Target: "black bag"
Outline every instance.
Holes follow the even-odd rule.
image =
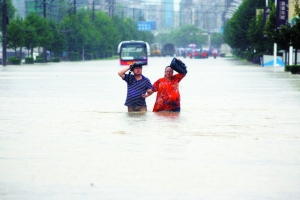
[[[171,62],[170,67],[177,72],[181,74],[185,74],[183,75],[187,74],[187,68],[185,64],[180,60],[179,60],[174,57]]]
[[[143,65],[147,65],[147,62],[142,61],[138,61],[138,62],[133,63],[135,64],[130,65],[130,71],[133,71],[135,67],[142,67]]]

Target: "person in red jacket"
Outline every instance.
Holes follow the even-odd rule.
[[[181,107],[180,106],[180,100],[179,83],[186,75],[187,71],[185,65],[181,61],[174,58],[170,66],[165,67],[165,75],[164,77],[157,80],[153,85],[153,90],[151,94],[145,94],[146,97],[151,95],[153,92],[157,92],[156,100],[154,105],[153,112],[167,111],[174,112],[180,112]],[[181,70],[177,70],[178,72],[177,74],[173,75],[174,71],[173,72],[173,67],[176,71],[176,67],[172,66],[176,64],[174,62],[181,63]]]

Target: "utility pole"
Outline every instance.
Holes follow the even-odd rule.
[[[133,17],[132,15],[133,20],[135,20],[135,16],[134,18],[135,12],[135,8],[133,8]]]
[[[114,13],[115,1],[113,0],[111,0],[111,18],[113,18]]]
[[[92,8],[92,21],[94,21],[95,13],[95,1],[93,1]]]
[[[7,0],[3,0],[2,13],[2,49],[3,47],[2,52],[2,62],[3,66],[6,66],[7,54],[7,41],[6,34],[7,18],[8,20],[7,15]]]
[[[108,8],[109,13],[108,13],[110,18],[112,18],[114,14],[114,4],[115,4],[114,0],[108,0],[108,6],[109,10]]]
[[[76,15],[76,0],[74,0],[74,15]]]

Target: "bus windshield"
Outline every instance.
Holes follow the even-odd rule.
[[[150,47],[148,43],[143,41],[122,41],[118,46],[118,52],[120,59],[120,64],[123,65],[130,65],[134,63],[135,62],[142,61],[147,63],[148,61],[148,57],[150,54]]]
[[[122,46],[121,53],[121,59],[124,60],[143,60],[147,59],[146,46],[147,45],[139,44],[125,44]]]

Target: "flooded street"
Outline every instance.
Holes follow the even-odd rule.
[[[156,93],[146,99],[148,112],[144,114],[129,114],[124,106],[126,95],[126,84],[116,73],[122,68],[117,60],[54,63],[0,67],[0,199],[56,199],[120,199],[125,200],[140,199],[216,199],[245,199],[250,200],[265,199],[300,200],[300,76],[285,72],[283,67],[263,67],[227,58],[191,59],[182,59],[188,68],[188,74],[180,83],[181,113],[152,113]],[[149,58],[149,65],[143,67],[143,74],[153,83],[164,75],[164,68],[171,63],[171,57]]]

